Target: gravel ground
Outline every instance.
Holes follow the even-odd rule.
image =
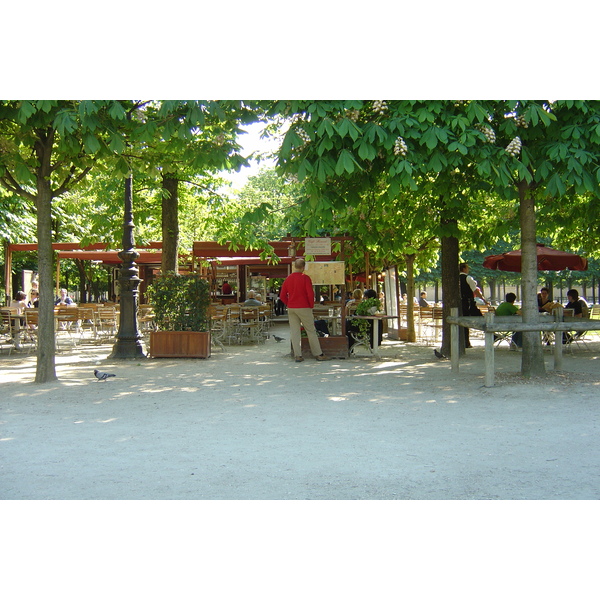
[[[596,499],[600,498],[599,342],[592,343],[592,350],[565,356],[563,373],[550,373],[545,380],[524,381],[519,374],[521,354],[503,349],[496,351],[497,386],[484,388],[483,343],[468,352],[457,377],[451,372],[449,362],[436,360],[431,347],[385,341],[380,362],[364,355],[342,360],[293,362],[288,355],[290,342],[277,343],[272,339],[259,346],[227,347],[206,360],[175,360],[109,361],[110,346],[82,346],[78,353],[64,352],[57,357],[58,382],[42,385],[31,384],[35,370],[35,355],[3,355],[0,360],[1,401],[0,499],[87,500],[91,499],[272,500],[495,500]],[[91,371],[96,367],[118,375],[105,382],[96,382]],[[276,333],[289,339],[287,324],[277,324]]]

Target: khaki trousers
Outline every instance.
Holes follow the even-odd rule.
[[[315,357],[322,354],[321,348],[314,324],[314,317],[312,308],[288,308],[288,317],[290,328],[290,334],[292,346],[295,357],[302,357],[301,344],[301,325],[303,326],[307,334],[310,346],[311,352]]]

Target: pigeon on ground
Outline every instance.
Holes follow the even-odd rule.
[[[110,377],[117,377],[115,376],[117,375],[99,371],[96,369],[94,369],[94,373],[95,377],[99,380],[104,381]]]
[[[286,339],[281,337],[280,337],[276,335],[273,335],[273,337],[276,341],[278,343]]]
[[[437,358],[440,359],[447,359],[447,358],[444,354],[440,352],[436,349],[434,349],[434,353]]]

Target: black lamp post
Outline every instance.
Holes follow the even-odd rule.
[[[134,249],[132,198],[132,175],[130,174],[125,181],[124,215],[123,228],[123,250],[117,254],[122,260],[119,279],[120,287],[120,318],[117,339],[109,358],[134,359],[146,357],[141,342],[142,337],[139,332],[137,319],[138,297],[138,288],[141,280],[138,276],[138,270],[135,260],[139,257],[139,253]]]

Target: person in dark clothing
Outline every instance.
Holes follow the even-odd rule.
[[[461,263],[459,266],[460,273],[459,274],[460,289],[462,316],[483,316],[475,301],[475,297],[481,298],[485,304],[489,304],[483,296],[476,282],[469,274],[470,266],[466,263]],[[465,348],[471,348],[468,328],[463,328],[464,332]]]
[[[587,318],[589,315],[589,308],[587,304],[583,299],[579,297],[578,291],[574,289],[570,289],[567,293],[568,302],[565,306],[565,309],[573,309],[573,316],[579,318]],[[585,331],[576,331],[575,334],[568,332],[563,332],[563,343],[566,343],[570,341],[575,337],[580,337]]]
[[[551,309],[547,311],[547,310],[543,308],[547,303],[552,301],[549,294],[549,289],[546,287],[542,287],[539,292],[537,296],[538,306],[539,312],[550,312]]]

